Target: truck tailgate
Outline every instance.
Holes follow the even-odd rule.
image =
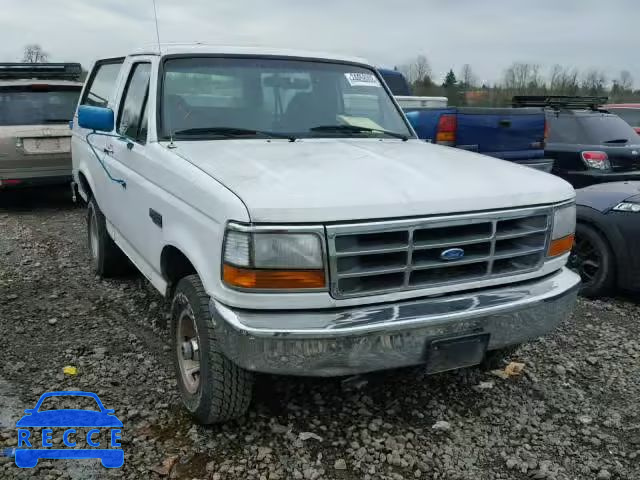
[[[456,142],[458,147],[501,158],[512,160],[528,158],[541,158],[544,154],[543,149],[545,122],[545,116],[542,109],[532,108],[515,109],[511,108],[480,108],[462,107],[458,109],[457,137]]]
[[[435,108],[427,107],[425,108],[407,108],[403,109],[419,138],[431,142],[435,142],[438,124],[440,117],[444,114],[457,114],[457,108],[455,107]]]

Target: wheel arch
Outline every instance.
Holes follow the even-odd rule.
[[[615,273],[616,285],[620,284],[623,269],[621,267],[626,258],[628,258],[627,246],[621,233],[615,224],[603,213],[590,207],[582,206],[578,206],[577,215],[577,223],[586,225],[597,231],[607,243],[611,249],[615,262]]]
[[[95,189],[93,180],[89,172],[88,172],[83,169],[79,169],[77,175],[78,182],[79,188],[79,192],[82,198],[87,202],[94,196]]]
[[[175,285],[183,278],[191,274],[195,274],[202,279],[202,277],[195,264],[190,258],[181,248],[173,244],[166,244],[161,251],[160,261],[161,273],[167,284],[167,296],[170,296],[171,292],[175,289]]]

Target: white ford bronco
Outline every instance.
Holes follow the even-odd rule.
[[[377,71],[364,60],[336,56],[251,48],[220,48],[201,45],[169,45],[97,62],[85,84],[73,126],[72,149],[75,186],[88,205],[88,240],[95,270],[101,276],[116,274],[130,260],[161,293],[172,298],[170,320],[178,384],[184,404],[199,423],[219,422],[244,414],[250,402],[254,372],[309,376],[343,376],[423,364],[428,374],[473,365],[498,358],[503,350],[552,331],[572,311],[580,278],[565,268],[575,229],[574,190],[563,180],[528,168],[464,151],[419,141]]]

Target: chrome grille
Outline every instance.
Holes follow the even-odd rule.
[[[552,218],[552,208],[535,208],[433,218],[327,226],[332,297],[344,298],[463,283],[524,273],[536,270],[542,265],[549,240]],[[464,249],[464,257],[454,260],[445,260],[442,253],[449,249]]]

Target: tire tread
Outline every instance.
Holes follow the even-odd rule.
[[[200,423],[207,424],[224,422],[244,415],[248,409],[252,398],[253,374],[239,367],[224,356],[220,349],[212,322],[205,318],[206,331],[199,335],[207,335],[208,343],[209,377],[204,383],[211,382],[207,392],[202,392],[199,406],[194,415]],[[181,279],[177,286],[176,292],[192,289],[198,301],[198,305],[192,305],[195,315],[209,312],[209,298],[198,275],[190,275]],[[198,323],[199,328],[202,323]]]

